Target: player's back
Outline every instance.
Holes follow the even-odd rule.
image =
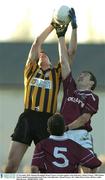
[[[36,148],[33,159],[32,164],[34,165],[38,165],[40,170],[44,169],[44,172],[51,173],[77,173],[78,171],[78,165],[80,164],[90,168],[97,167],[100,165],[100,161],[88,150],[84,148],[78,144],[71,140],[66,138],[66,136],[52,136],[52,134],[49,138],[44,140],[40,142]]]
[[[78,163],[77,161],[72,154],[73,150],[71,145],[70,140],[65,139],[65,137],[63,140],[63,137],[58,137],[50,136],[50,138],[46,140],[46,141],[44,145],[45,159],[46,169],[49,174],[49,172],[62,173],[77,172],[78,170],[78,169],[77,165],[74,165]]]

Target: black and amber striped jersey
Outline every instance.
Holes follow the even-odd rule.
[[[25,88],[24,101],[25,109],[28,109],[41,112],[54,113],[56,112],[57,106],[57,99],[61,81],[61,66],[59,62],[58,65],[50,69],[48,69],[45,71],[42,70],[38,65],[38,61],[35,62],[31,61],[25,66],[24,75],[24,84]]]

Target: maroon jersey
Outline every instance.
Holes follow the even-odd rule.
[[[94,94],[91,90],[81,90],[81,91],[76,88],[76,85],[74,79],[72,77],[71,72],[69,75],[63,82],[64,95],[61,107],[61,114],[64,116],[65,122],[66,125],[71,123],[75,120],[80,116],[85,113],[90,113],[92,115],[96,113],[98,109],[99,100],[98,96]],[[82,129],[86,129],[87,131],[91,131],[92,129],[91,125],[91,120],[90,120],[82,127],[79,128]]]
[[[78,171],[78,165],[81,165],[93,169],[91,168],[95,168],[101,165],[101,161],[97,159],[95,155],[85,148],[75,142],[71,140],[66,138],[66,136],[55,136],[51,135],[50,137],[46,139],[41,141],[36,145],[32,161],[32,165],[34,166],[38,166],[41,172],[52,173],[77,173]]]

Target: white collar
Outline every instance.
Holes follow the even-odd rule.
[[[82,90],[84,89],[76,89],[81,92],[85,91],[89,91],[92,92],[92,90],[86,89]]]
[[[63,140],[67,140],[67,136],[64,135],[60,136],[50,135],[49,138],[55,140],[62,141]]]

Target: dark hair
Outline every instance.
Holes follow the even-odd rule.
[[[40,53],[45,53],[47,56],[48,53],[42,48],[41,47]]]
[[[64,123],[64,119],[62,115],[60,113],[56,113],[48,119],[48,127],[52,135],[54,135],[61,136],[64,132],[65,127]]]
[[[82,71],[85,73],[89,73],[91,77],[90,76],[90,80],[94,82],[94,83],[91,88],[91,90],[94,90],[95,89],[97,85],[97,81],[95,76],[92,72],[88,71]]]
[[[40,53],[44,53],[45,52],[44,49],[41,48]]]

